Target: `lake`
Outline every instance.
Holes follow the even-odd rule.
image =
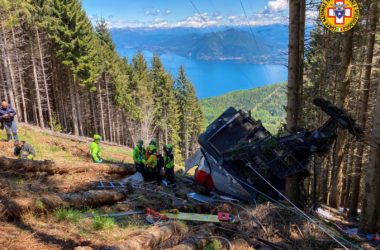
[[[204,98],[221,95],[232,91],[248,89],[267,85],[287,81],[287,68],[282,65],[264,65],[246,64],[229,61],[202,61],[184,57],[173,54],[164,54],[160,56],[166,70],[176,77],[181,63],[184,67],[188,77],[194,85],[199,98]],[[124,48],[117,48],[118,52],[123,56],[127,56],[130,60],[136,52],[136,49]],[[146,51],[142,51],[149,64],[153,56],[152,52]]]

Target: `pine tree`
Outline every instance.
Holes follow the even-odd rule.
[[[136,142],[140,138],[145,141],[149,141],[153,136],[155,130],[153,126],[154,113],[152,107],[153,100],[152,93],[152,88],[148,84],[148,69],[146,61],[141,51],[139,51],[133,58],[131,68],[132,72],[130,76],[129,84],[129,88],[132,94],[133,101],[136,105],[136,109],[134,120],[136,121],[134,126],[135,130],[134,129],[133,141]]]
[[[149,74],[150,85],[152,89],[154,121],[156,128],[156,135],[158,142],[162,146],[166,144],[170,143],[174,145],[177,150],[178,148],[179,139],[178,134],[179,127],[178,114],[178,109],[177,104],[175,101],[174,89],[173,86],[174,82],[171,76],[165,72],[164,68],[158,56],[154,55],[152,62],[152,67]]]
[[[105,43],[106,46],[108,46],[109,50],[114,51],[115,47],[107,24],[104,18],[102,17],[101,19],[96,22],[95,30],[97,34],[101,41]]]
[[[196,138],[201,131],[203,123],[203,116],[201,108],[198,100],[196,96],[195,90],[192,84],[186,75],[184,67],[181,64],[175,86],[175,95],[176,99],[179,109],[180,129],[180,133],[182,153],[183,157],[187,159],[193,148],[196,143]]]

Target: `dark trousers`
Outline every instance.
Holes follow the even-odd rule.
[[[144,166],[145,167],[143,163],[135,163],[135,165],[136,171],[141,173],[142,174],[144,170]]]
[[[154,168],[146,167],[144,167],[143,170],[142,174],[144,178],[145,181],[151,181],[155,180],[159,183],[161,183],[162,178],[161,177],[161,169],[163,168],[158,166]]]
[[[172,168],[166,168],[165,166],[165,171],[166,179],[169,183],[173,183],[175,182],[174,167]]]
[[[15,141],[18,140],[17,129],[16,123],[15,121],[11,121],[9,122],[4,122],[4,127],[6,131],[7,135],[7,141],[12,140],[12,135],[13,133],[13,138]]]

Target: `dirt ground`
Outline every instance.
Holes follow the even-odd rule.
[[[99,165],[93,163],[89,160],[88,147],[85,143],[54,137],[25,128],[20,129],[21,138],[35,146],[37,153],[37,160],[53,160],[56,166],[69,169],[66,174],[49,174],[42,172],[27,172],[9,169],[5,171],[0,168],[0,249],[149,249],[280,249],[334,249],[337,245],[313,225],[298,217],[288,210],[277,207],[270,203],[264,203],[254,207],[244,204],[198,204],[186,200],[186,193],[192,191],[205,192],[202,188],[179,177],[176,188],[165,188],[152,184],[145,184],[139,189],[131,188],[125,198],[114,203],[97,206],[84,206],[80,207],[47,209],[39,198],[49,194],[64,194],[95,189],[99,180],[120,180],[127,177],[119,174],[108,174],[101,171],[94,171]],[[158,225],[152,225],[147,222],[144,215],[134,215],[102,220],[98,215],[106,213],[144,210],[148,208],[162,210],[176,208],[183,212],[192,212],[212,214],[219,212],[228,212],[235,216],[236,223],[217,223],[175,222],[174,230],[171,231],[164,226],[173,224],[169,221],[159,221]],[[103,154],[111,166],[132,163],[131,149],[114,146],[103,146]],[[0,140],[0,156],[12,158],[12,143]],[[92,169],[93,170],[74,173],[69,171],[74,168]],[[9,206],[9,201],[17,199],[17,206]],[[20,207],[27,208],[14,211],[9,211]],[[30,199],[35,204],[30,207]],[[131,246],[131,239],[135,245]]]

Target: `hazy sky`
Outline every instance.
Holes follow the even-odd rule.
[[[287,23],[288,9],[288,0],[188,0],[82,0],[83,5],[87,13],[93,21],[100,17],[104,17],[112,28],[121,27],[201,27],[208,26],[229,25],[234,26],[251,24],[252,25],[263,25],[279,23]],[[241,2],[246,12],[245,16]]]

